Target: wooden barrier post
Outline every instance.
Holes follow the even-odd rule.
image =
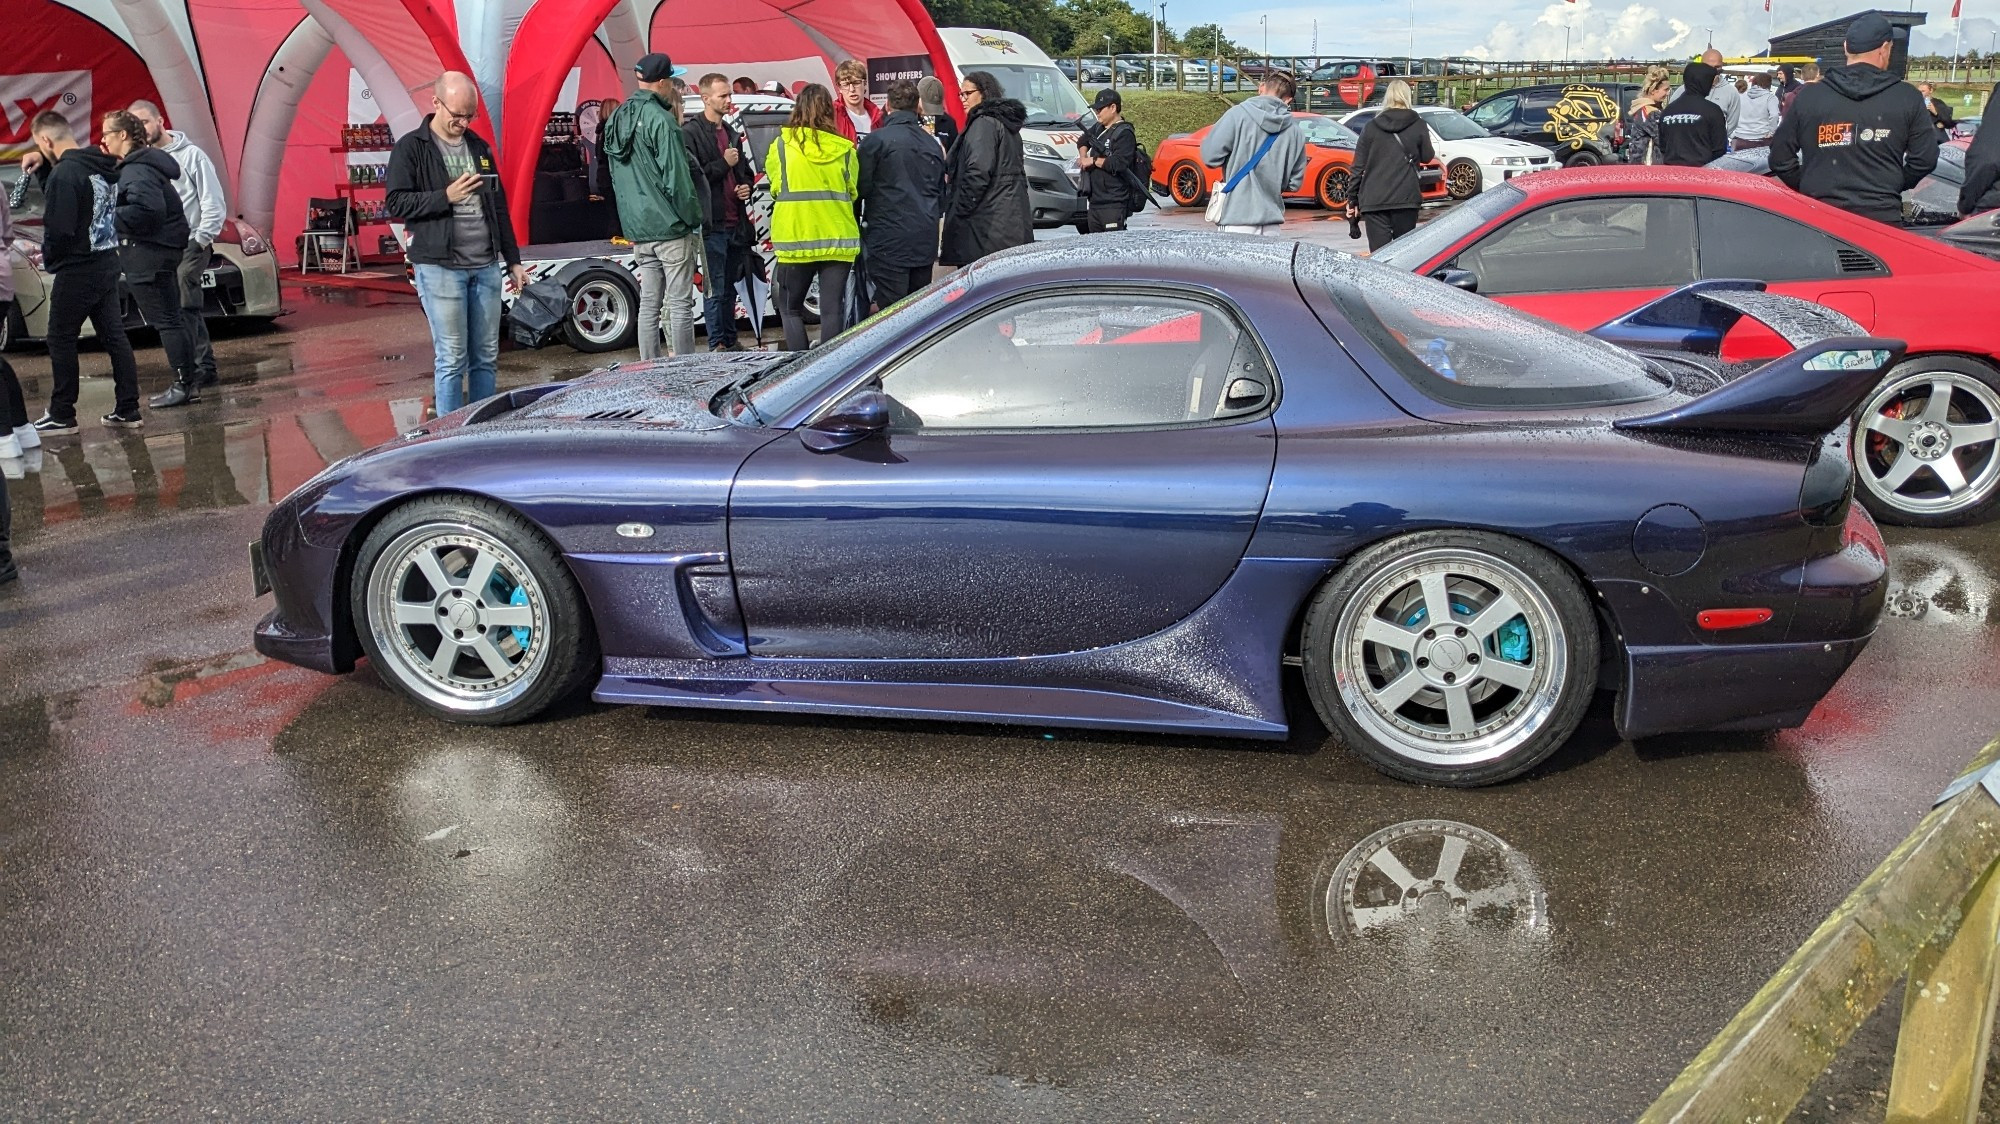
[[[1886,1113],[1888,1124],[1973,1124],[1977,1116],[1994,1023],[1996,982],[2000,982],[2000,875],[1991,868],[1968,898],[1955,933],[1940,936],[1920,952],[1910,968]]]

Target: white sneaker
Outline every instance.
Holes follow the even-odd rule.
[[[23,449],[18,439],[11,431],[0,436],[0,459],[17,459],[23,456]]]
[[[14,428],[12,435],[23,450],[40,447],[42,443],[39,433],[32,424]]]

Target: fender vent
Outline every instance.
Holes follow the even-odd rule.
[[[581,420],[588,421],[626,421],[639,419],[648,412],[643,408],[627,408],[623,409],[610,409],[597,411],[584,415]]]
[[[1877,274],[1885,271],[1880,262],[1871,255],[1855,248],[1843,245],[1836,248],[1840,272],[1844,274]]]

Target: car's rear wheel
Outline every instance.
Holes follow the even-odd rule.
[[[1344,208],[1348,199],[1351,177],[1349,169],[1338,165],[1330,165],[1319,179],[1316,194],[1319,205],[1327,209],[1338,211]]]
[[[1982,362],[1957,356],[1919,356],[1895,367],[1860,412],[1852,451],[1863,503],[1879,520],[1896,524],[1940,527],[1965,524],[1985,517],[2000,500],[2000,372]]]
[[[1478,164],[1474,160],[1460,159],[1451,162],[1447,167],[1445,175],[1447,190],[1450,198],[1455,201],[1463,201],[1479,193],[1483,185],[1482,174]]]
[[[1576,151],[1564,160],[1564,167],[1586,167],[1597,166],[1602,162],[1598,154],[1593,149],[1583,148]]]
[[[1541,549],[1497,535],[1464,531],[1427,531],[1381,543],[1360,553],[1327,582],[1308,609],[1302,645],[1305,676],[1315,709],[1344,742],[1390,776],[1425,784],[1472,788],[1521,775],[1549,756],[1573,734],[1592,695],[1598,663],[1598,626],[1580,582],[1562,562]]]
[[[25,322],[17,304],[11,302],[7,314],[0,317],[0,353],[11,351],[18,347],[26,337]]]
[[[1168,178],[1169,195],[1176,204],[1183,207],[1193,207],[1205,205],[1208,194],[1206,174],[1203,168],[1190,160],[1180,160],[1169,169]]]
[[[433,713],[460,722],[498,726],[527,720],[574,691],[598,664],[595,640],[581,592],[551,543],[520,515],[490,500],[442,496],[418,499],[391,512],[371,532],[358,553],[349,600],[363,647],[378,673]]]
[[[630,276],[607,269],[590,269],[569,282],[570,313],[565,325],[565,334],[572,347],[584,353],[599,353],[629,348],[636,342],[638,291]]]

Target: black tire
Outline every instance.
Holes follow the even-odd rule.
[[[1445,181],[1450,200],[1461,202],[1478,194],[1483,189],[1483,176],[1478,164],[1467,158],[1450,161],[1445,170]]]
[[[563,326],[566,341],[578,352],[593,354],[627,349],[635,345],[637,336],[639,291],[635,279],[621,268],[587,268],[566,285],[570,300],[570,314]]]
[[[1189,208],[1205,206],[1209,192],[1205,169],[1191,160],[1179,160],[1167,172],[1168,197],[1178,206]]]
[[[431,496],[410,501],[384,517],[361,544],[349,582],[349,601],[356,632],[371,663],[381,678],[439,717],[466,724],[505,725],[527,721],[573,693],[600,666],[595,634],[582,593],[557,551],[537,527],[504,505],[473,496]],[[412,624],[396,616],[395,605],[429,604],[440,616],[438,623]],[[438,590],[414,556],[425,553],[444,577],[467,584]],[[486,581],[475,590],[469,581],[488,551],[487,543],[498,545]],[[416,666],[428,662],[434,668],[447,641],[455,651],[442,675]],[[492,670],[485,651],[495,652],[515,677],[505,679]],[[520,599],[486,604],[502,586],[510,586]],[[513,618],[489,620],[488,615],[519,614],[526,627],[513,628]],[[491,686],[479,687],[482,670]],[[460,561],[465,573],[453,574]]]
[[[1598,623],[1582,585],[1565,564],[1540,548],[1503,536],[1476,531],[1438,530],[1391,539],[1362,551],[1328,579],[1307,609],[1302,641],[1304,676],[1317,713],[1344,743],[1386,774],[1412,783],[1473,788],[1515,778],[1546,759],[1572,735],[1590,703],[1598,675]],[[1442,597],[1451,626],[1434,626],[1433,597]],[[1426,590],[1423,575],[1435,571],[1447,581]]]
[[[1344,208],[1348,200],[1352,178],[1351,168],[1340,164],[1329,164],[1315,188],[1316,200],[1321,207],[1331,211],[1339,212]]]
[[[1564,166],[1571,168],[1596,166],[1604,162],[1594,149],[1584,148],[1578,150],[1564,160]]]
[[[24,318],[17,303],[10,304],[8,314],[4,317],[0,317],[0,354],[16,350],[26,341],[26,331]],[[4,247],[0,247],[0,254],[5,252]]]
[[[1867,509],[1881,522],[1919,527],[1950,527],[1985,521],[2000,502],[2000,408],[2000,372],[1987,363],[1955,355],[1910,357],[1891,370],[1860,410],[1850,451],[1857,475],[1856,494]],[[1940,386],[1948,390],[1943,417],[1931,417],[1929,404]],[[1886,430],[1914,424],[1915,428],[1898,441]],[[1910,473],[1899,481],[1898,470]]]

